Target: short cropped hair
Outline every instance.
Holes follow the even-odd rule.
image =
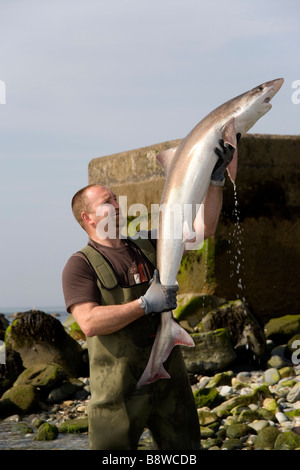
[[[103,186],[99,184],[90,184],[77,191],[75,195],[73,196],[71,205],[73,214],[78,223],[83,227],[84,227],[83,220],[81,216],[82,211],[83,212],[89,212],[90,208],[89,201],[87,194],[88,189],[89,189],[96,186]]]

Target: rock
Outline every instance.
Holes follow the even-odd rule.
[[[252,410],[249,408],[241,411],[238,418],[238,423],[247,423],[252,422],[259,419],[261,416],[258,410]]]
[[[249,427],[253,429],[258,433],[267,427],[271,425],[270,424],[267,420],[257,420],[250,423],[249,422]]]
[[[67,432],[68,433],[83,433],[88,431],[88,418],[76,418],[78,419],[73,419],[65,421],[59,428],[59,432],[63,433]]]
[[[300,332],[300,315],[287,315],[277,318],[272,318],[265,326],[265,334],[267,339],[271,339],[275,344],[281,345],[288,342],[292,337]]]
[[[233,388],[232,387],[227,385],[223,385],[220,390],[220,392],[219,392],[222,397],[225,397],[232,394],[233,390]]]
[[[269,426],[260,431],[257,436],[254,443],[254,448],[257,449],[273,450],[275,442],[280,432],[276,427],[270,426]]]
[[[19,375],[24,369],[22,360],[20,355],[18,352],[11,350],[6,350],[6,364],[0,364],[0,396],[8,389],[11,387]]]
[[[249,426],[247,424],[241,423],[236,423],[229,425],[226,430],[226,434],[229,439],[234,438],[239,438],[246,435],[246,434],[250,434],[251,430]]]
[[[37,434],[36,435],[34,439],[36,441],[44,441],[53,440],[57,438],[58,436],[58,429],[56,426],[49,423],[42,423],[38,428]]]
[[[55,364],[36,364],[26,369],[20,374],[18,378],[15,382],[15,385],[28,384],[41,389],[45,392],[49,391],[52,388],[59,383],[60,383],[66,378],[66,374],[64,370],[59,366]]]
[[[287,431],[279,434],[274,444],[274,450],[293,450],[299,448],[300,448],[300,436],[295,433],[292,431]]]
[[[215,433],[214,433],[213,429],[204,426],[200,426],[200,434],[202,439],[206,439],[211,438],[213,437]]]
[[[208,312],[226,303],[226,300],[215,296],[207,295],[203,295],[196,293],[187,293],[185,294],[179,294],[177,297],[177,309],[173,312],[174,316],[179,322],[186,321],[193,327],[197,325]]]
[[[275,368],[270,368],[266,370],[264,374],[264,381],[269,385],[273,385],[277,383],[278,383],[281,378],[279,371]]]
[[[22,414],[28,414],[37,410],[40,409],[39,396],[37,389],[31,385],[17,385],[7,390],[2,396],[0,400],[0,416],[9,416],[9,414],[17,413]]]
[[[75,384],[77,383],[72,383],[71,381],[67,380],[61,386],[54,389],[50,392],[47,401],[50,403],[57,403],[65,400],[73,396],[78,389],[81,388],[80,385]]]
[[[263,329],[247,307],[241,300],[228,302],[210,312],[206,315],[198,326],[199,331],[205,332],[221,328],[225,328],[229,333],[233,347],[238,351],[239,359],[248,359],[260,361],[264,356],[266,347],[266,343]]]
[[[228,416],[231,410],[236,407],[242,405],[247,406],[252,403],[256,403],[267,397],[270,394],[266,386],[260,386],[254,390],[244,395],[240,395],[232,397],[219,405],[212,410],[220,417]]]
[[[0,313],[0,340],[2,341],[4,340],[5,332],[9,325],[9,321],[8,320],[4,314]]]
[[[224,329],[220,329],[204,333],[197,333],[191,335],[195,343],[195,348],[190,348],[182,347],[182,351],[186,366],[189,373],[196,374],[211,372],[216,372],[226,368],[231,364],[236,357],[236,355],[233,349],[228,332]]]
[[[207,387],[214,387],[226,385],[231,386],[231,382],[234,377],[233,371],[223,371],[225,372],[216,373],[213,378],[211,378],[207,384]]]
[[[199,424],[202,426],[207,426],[218,421],[218,416],[216,415],[217,414],[212,412],[207,408],[201,408],[196,411],[198,412]]]
[[[208,388],[204,388],[196,391],[194,394],[195,403],[197,408],[209,407],[216,406],[221,400],[218,392],[216,388],[215,387],[212,387]]]
[[[243,445],[242,441],[240,439],[236,438],[230,438],[226,440],[225,440],[222,445],[221,448],[223,450],[238,450],[242,449]]]
[[[7,330],[5,341],[7,349],[18,351],[23,361],[23,365],[27,368],[37,364],[57,364],[63,368],[67,373],[74,377],[82,375],[87,375],[86,366],[83,359],[83,351],[79,343],[68,335],[60,321],[49,315],[41,311],[30,311],[19,314]]]
[[[286,349],[286,353],[295,365],[300,363],[300,333],[295,335],[287,342]]]
[[[279,412],[275,413],[275,416],[278,422],[281,424],[287,421],[289,421],[288,417],[283,413],[282,412]]]
[[[286,397],[288,402],[290,403],[294,403],[299,400],[300,400],[300,382],[297,382],[289,392]]]
[[[206,439],[201,439],[201,446],[203,450],[213,449],[215,450],[219,450],[221,445],[222,445],[222,439],[216,438],[208,438]]]
[[[266,398],[263,402],[263,407],[272,412],[275,413],[278,411],[278,406],[276,400],[273,398]]]
[[[81,329],[76,321],[73,321],[73,322],[70,327],[70,334],[72,338],[78,341],[79,340],[87,341],[86,340],[86,336]]]
[[[19,423],[14,423],[11,428],[11,432],[13,433],[22,434],[29,434],[33,433],[33,432],[32,428],[28,426],[25,422],[17,422]]]
[[[291,377],[295,376],[295,372],[292,366],[287,366],[282,368],[279,371],[280,375],[282,379]]]

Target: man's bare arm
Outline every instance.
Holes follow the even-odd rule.
[[[145,315],[145,311],[140,306],[138,300],[135,300],[126,304],[118,305],[100,306],[99,304],[92,302],[88,302],[78,303],[71,306],[70,310],[73,316],[84,333],[88,337],[113,333],[123,328],[135,320]]]

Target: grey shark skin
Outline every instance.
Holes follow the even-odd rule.
[[[220,139],[236,148],[236,133],[244,135],[257,121],[261,117],[271,109],[270,101],[285,81],[281,78],[264,83],[251,90],[228,101],[214,110],[198,123],[181,143],[176,148],[170,149],[157,155],[157,159],[164,167],[166,178],[160,205],[173,206],[181,209],[183,214],[185,204],[190,204],[194,206],[202,202],[209,186],[212,172],[218,158],[214,151]],[[195,346],[192,338],[173,318],[172,312],[163,312],[161,316],[161,322],[151,352],[147,366],[137,385],[138,388],[162,378],[170,378],[163,365],[175,345]],[[185,246],[185,241],[189,239],[188,234],[183,240],[169,235],[170,227],[160,212],[159,229],[157,244],[157,264],[161,283],[166,286],[175,284]],[[237,170],[237,149],[228,168],[228,173],[231,180],[235,182]],[[191,232],[200,236],[201,218],[196,214]],[[181,220],[184,222],[184,214]]]

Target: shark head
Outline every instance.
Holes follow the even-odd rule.
[[[274,96],[280,89],[284,81],[282,78],[281,78],[266,82],[241,95],[232,101],[233,103],[236,99],[236,105],[234,115],[236,122],[236,128],[239,128],[239,132],[243,134],[249,130],[256,122],[260,118],[269,111],[272,107],[270,102]]]
[[[270,102],[274,95],[278,92],[282,85],[284,80],[281,78],[270,81],[266,82],[254,88],[247,93],[246,92],[247,98],[252,105],[260,107],[262,115],[269,111],[272,107]]]
[[[283,84],[284,80],[282,78],[269,81],[264,83],[237,97],[231,100],[223,106],[225,110],[230,116],[230,120],[225,123],[222,129],[222,137],[225,143],[228,143],[235,148],[237,147],[236,134],[239,133],[244,134],[265,114],[272,108],[270,101],[279,90]],[[231,180],[235,182],[237,171],[237,149],[232,160],[227,169]],[[228,107],[231,111],[228,113]]]

